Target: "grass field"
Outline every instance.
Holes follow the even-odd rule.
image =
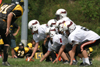
[[[34,62],[29,62],[25,61],[25,57],[24,59],[16,59],[8,58],[8,60],[11,65],[11,67],[79,67],[79,64],[83,61],[78,61],[78,64],[77,65],[73,65],[71,66],[67,64],[63,64],[62,62],[55,63],[53,64],[52,62],[48,62],[42,61],[44,62],[39,62],[39,59],[34,59]],[[93,59],[95,60],[92,61],[93,65],[91,66],[88,67],[100,67],[100,61],[98,60]],[[2,59],[0,57],[0,67],[6,67],[8,66],[3,66],[2,63]]]

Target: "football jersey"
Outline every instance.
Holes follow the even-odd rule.
[[[53,36],[53,42],[52,44],[49,40],[48,47],[48,51],[53,51],[54,50],[55,51],[57,47],[58,46],[62,45],[66,45],[68,43],[67,38],[64,37],[63,39],[63,35],[59,34],[57,34]]]
[[[18,48],[20,47],[15,47],[14,50],[16,54],[17,57],[20,58],[24,58],[24,56],[28,53],[29,49],[30,48],[25,47],[22,49]]]
[[[100,36],[94,32],[84,27],[77,25],[75,30],[69,35],[68,39],[69,43],[73,44],[72,43],[72,41],[74,41],[80,43],[86,40],[96,40],[100,38]]]
[[[11,21],[11,25],[18,17],[22,16],[23,12],[23,8],[18,4],[3,4],[0,8],[0,18],[4,20],[6,22],[7,21],[7,17],[10,12],[12,12],[14,16],[13,17]]]
[[[33,34],[33,39],[36,41],[34,42],[38,42],[45,39],[46,37],[46,36],[45,32],[48,27],[47,28],[46,24],[43,24],[39,26],[38,29],[38,33]]]

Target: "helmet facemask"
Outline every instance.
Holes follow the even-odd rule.
[[[50,30],[50,36],[52,39],[54,35],[57,34],[57,31],[55,27],[52,27]]]
[[[32,34],[36,33],[34,32],[38,30],[38,27],[40,24],[38,20],[31,20],[28,24],[28,28],[31,29]]]
[[[66,32],[66,31],[70,33],[68,35],[72,33],[76,28],[76,24],[71,21],[66,21],[63,26],[64,31]]]
[[[38,29],[38,25],[32,25],[31,29],[32,33],[35,33]]]
[[[21,41],[19,44],[19,48],[22,49],[24,48],[24,45]]]

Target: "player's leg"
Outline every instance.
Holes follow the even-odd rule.
[[[54,51],[51,51],[50,55],[52,59],[53,62],[56,58],[56,53],[55,55]]]
[[[7,62],[8,58],[8,51],[10,42],[11,42],[9,38],[9,34],[7,37],[3,34],[1,36],[4,42],[4,46],[3,50],[4,58],[2,64],[6,66],[10,66],[11,65]]]
[[[11,39],[11,50],[12,58],[14,58],[15,52],[14,51],[15,46],[16,48],[16,43],[14,39]]]
[[[47,49],[44,45],[43,43],[42,46],[42,50],[44,55],[47,51]],[[50,61],[49,55],[46,59],[47,62]]]

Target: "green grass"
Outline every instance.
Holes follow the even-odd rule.
[[[39,59],[33,59],[36,61],[32,62],[29,62],[25,61],[25,57],[24,59],[19,59],[21,58],[17,59],[8,58],[8,60],[12,67],[79,67],[79,64],[83,61],[78,61],[78,64],[77,65],[73,65],[71,66],[67,64],[63,64],[62,62],[55,63],[53,64],[52,62],[48,62],[42,61],[44,62],[39,62]],[[98,60],[94,60],[92,61],[93,65],[91,66],[88,67],[100,67],[100,61]],[[2,63],[2,59],[0,57],[0,67],[5,67],[7,66],[3,66]]]

